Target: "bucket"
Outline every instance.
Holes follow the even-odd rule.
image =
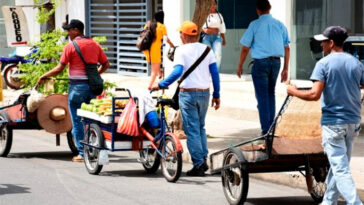
[[[148,113],[147,112],[146,119],[146,120],[150,126],[150,127],[155,128],[160,126],[160,124],[158,116],[156,111],[152,111]]]

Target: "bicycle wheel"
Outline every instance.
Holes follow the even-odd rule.
[[[84,161],[87,171],[91,174],[95,175],[99,174],[103,166],[98,164],[99,154],[100,150],[86,145],[84,145]],[[88,129],[85,135],[84,140],[87,144],[97,147],[103,147],[104,143],[104,138],[101,131],[100,127],[96,124],[92,124],[91,123],[89,131]]]
[[[19,68],[19,65],[15,64],[14,64],[5,68],[4,73],[4,79],[7,86],[13,89],[19,90],[24,84],[19,77],[22,73]]]
[[[247,168],[241,161],[241,159],[244,159],[242,154],[239,149],[234,148],[234,149],[229,150],[224,159],[223,164],[223,169],[221,173],[223,189],[225,197],[231,205],[238,205],[242,204],[246,201],[249,185],[249,178]]]
[[[165,158],[161,157],[161,166],[162,172],[165,178],[168,182],[176,182],[179,178],[181,174],[182,168],[182,157],[181,152],[176,152],[176,143],[173,137],[167,134],[166,134],[165,138],[165,142],[161,147],[162,156],[165,156]]]
[[[3,157],[7,157],[7,156],[10,151],[12,145],[13,133],[12,129],[9,128],[8,125],[5,124],[0,126],[0,156]],[[6,112],[2,111],[0,111],[0,120],[5,120],[9,121],[9,118]]]
[[[160,156],[156,151],[156,150],[150,147],[148,149],[140,150],[139,152],[142,163],[143,166],[146,171],[146,172],[151,174],[156,172],[158,170],[160,163]]]

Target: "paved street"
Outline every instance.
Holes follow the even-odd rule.
[[[136,162],[137,153],[131,152],[119,152],[110,154],[111,164],[105,165],[99,177],[88,174],[83,163],[77,163],[71,162],[71,154],[66,143],[65,135],[61,139],[61,147],[55,147],[55,137],[43,131],[15,130],[13,146],[8,158],[0,158],[0,204],[25,204],[30,205],[55,204],[227,204],[222,189],[220,176],[210,176],[202,178],[185,177],[185,171],[191,168],[191,164],[184,164],[182,176],[176,184],[166,182],[160,171],[154,175],[146,175],[141,165]],[[298,205],[313,204],[312,200],[305,190],[265,182],[251,178],[247,204],[271,205],[294,204]]]

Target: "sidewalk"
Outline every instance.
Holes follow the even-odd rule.
[[[260,132],[259,116],[257,110],[253,84],[251,80],[238,79],[235,75],[227,75],[221,74],[221,108],[216,111],[212,108],[209,108],[206,120],[206,128],[208,136],[208,145],[210,154],[229,146],[232,142],[235,144],[257,136]],[[364,154],[364,133],[363,131],[355,142],[351,164],[352,173],[357,187],[362,196],[364,196],[364,164],[362,163]],[[146,92],[149,77],[137,77],[123,76],[116,74],[107,73],[102,75],[105,80],[116,83],[118,87],[122,87],[130,89],[132,93]],[[281,172],[283,173],[273,173],[253,174],[252,176],[262,179],[292,186],[306,188],[304,177],[297,172],[293,173]],[[280,108],[286,96],[286,86],[281,83],[277,83],[276,92],[276,102],[277,110]],[[1,104],[5,105],[17,98],[22,91],[16,91],[8,89],[4,91],[4,102]],[[181,140],[184,148],[183,158],[185,162],[190,162],[190,158],[186,144],[186,140]],[[175,90],[176,82],[166,92],[167,95],[172,96]],[[295,81],[296,84],[307,86],[307,82]]]
[[[221,108],[216,111],[212,108],[209,108],[206,120],[206,128],[208,136],[208,145],[210,154],[227,147],[232,143],[235,144],[257,136],[260,132],[260,126],[258,112],[256,107],[257,103],[255,97],[253,84],[250,79],[239,79],[234,75],[227,75],[221,74]],[[362,200],[364,197],[364,164],[362,163],[364,154],[364,130],[355,142],[352,156],[351,165],[352,174],[354,178],[357,187],[360,191]],[[306,183],[304,177],[297,172],[290,173],[288,172],[274,173],[253,174],[253,176],[266,180],[284,184],[292,186],[306,188]],[[111,81],[117,82],[117,86],[129,88],[132,90],[142,91],[146,89],[149,78],[145,77],[130,77],[117,75],[116,79],[114,74],[106,74],[102,77]],[[286,96],[286,85],[281,83],[277,83],[276,90],[276,106],[277,112],[283,103]],[[191,162],[186,144],[186,140],[181,140],[184,148],[183,159],[186,162]],[[306,81],[294,81],[295,84],[306,87],[312,84]],[[175,83],[165,94],[172,96],[175,90]]]

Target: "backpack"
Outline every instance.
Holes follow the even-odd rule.
[[[155,35],[157,24],[155,21],[149,21],[148,20],[147,25],[141,32],[138,37],[136,42],[136,46],[140,51],[149,50],[153,41],[154,40],[156,35]]]

